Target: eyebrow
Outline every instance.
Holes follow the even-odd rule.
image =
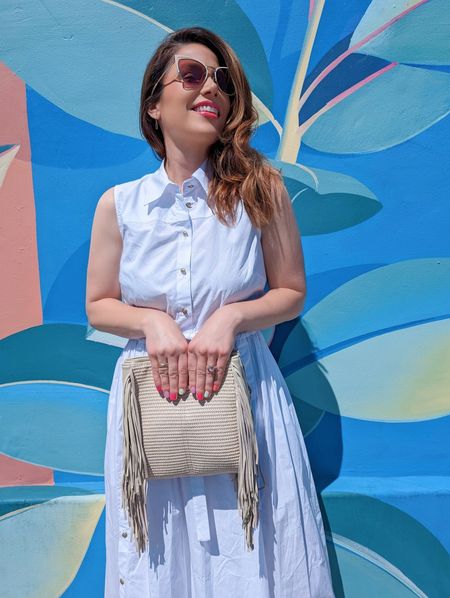
[[[216,66],[210,65],[206,65],[203,61],[198,58],[196,58],[191,56],[183,55],[179,55],[183,58],[187,58],[201,62],[203,64],[204,64],[210,68],[214,68],[215,69],[220,67],[221,65]]]

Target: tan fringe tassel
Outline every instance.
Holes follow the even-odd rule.
[[[253,540],[253,529],[258,525],[258,490],[257,481],[258,459],[258,448],[253,425],[253,420],[250,402],[250,392],[242,368],[242,364],[238,361],[232,360],[231,363],[237,384],[237,417],[240,451],[239,470],[237,476],[237,489],[239,510],[242,517],[247,547],[250,551],[254,549]]]
[[[145,466],[146,462],[142,434],[137,393],[137,385],[134,373],[131,368],[125,379],[124,386],[123,419],[124,443],[124,468],[122,482],[122,508],[126,509],[129,523],[132,527],[137,544],[139,553],[144,552],[148,537],[148,528],[146,502],[147,490],[147,483]]]

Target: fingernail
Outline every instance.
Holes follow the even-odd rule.
[[[195,386],[191,386],[190,389],[191,393],[194,394],[195,394],[196,390],[196,387]]]
[[[209,396],[209,392],[207,391],[205,391],[204,396],[204,398],[208,398]]]
[[[201,392],[200,392],[196,393],[196,395],[198,400],[202,400],[203,398],[203,393]]]
[[[156,388],[159,393],[162,393],[162,387],[161,385],[157,385]]]
[[[169,398],[170,396],[170,395],[169,391],[165,390],[164,393],[165,398]]]
[[[170,395],[170,400],[174,401],[175,399],[176,401],[177,396],[178,395],[174,392],[171,392]]]
[[[216,383],[214,383],[213,388],[213,392],[217,392],[219,388],[219,385]]]
[[[180,395],[183,395],[185,391],[185,389],[180,387],[178,391],[179,396]]]

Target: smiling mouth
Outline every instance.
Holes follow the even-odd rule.
[[[203,117],[211,120],[218,119],[218,115],[216,113],[205,111],[193,111],[195,112],[201,116]]]
[[[201,107],[203,108],[195,109],[191,109],[192,111],[197,113],[207,118],[214,119],[215,119],[219,118],[220,114],[219,112],[214,111],[207,108]]]

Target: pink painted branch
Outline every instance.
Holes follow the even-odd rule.
[[[409,7],[369,34],[364,38],[352,46],[351,46],[344,52],[333,60],[311,83],[299,99],[298,106],[298,113],[300,110],[313,91],[326,76],[331,72],[348,56],[363,46],[389,27],[395,22],[399,20],[409,13],[430,0],[420,0],[414,5]]]
[[[298,127],[298,133],[301,137],[311,125],[323,114],[329,110],[334,106],[358,90],[371,81],[379,77],[399,64],[398,62],[393,62],[366,77],[357,83],[342,92],[326,103],[324,106]]]

